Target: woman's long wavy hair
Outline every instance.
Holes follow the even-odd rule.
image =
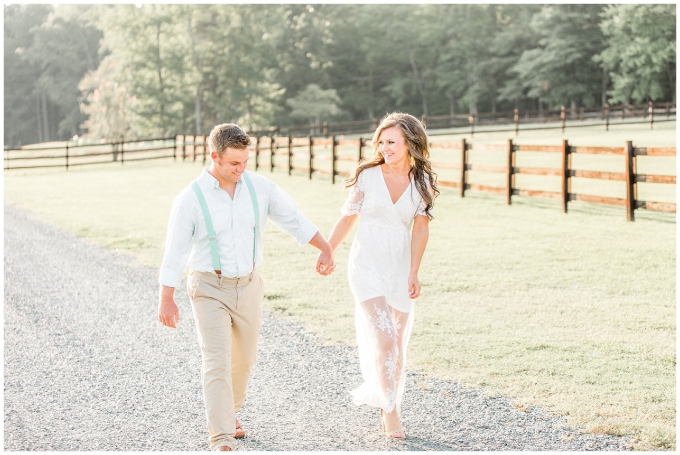
[[[374,149],[374,155],[372,159],[362,161],[343,182],[345,188],[353,186],[357,181],[358,177],[363,170],[377,166],[385,162],[384,158],[379,149],[379,139],[382,132],[389,128],[398,127],[404,137],[408,150],[411,169],[408,176],[414,178],[415,185],[426,206],[425,212],[429,219],[433,218],[431,211],[435,199],[440,193],[436,186],[437,175],[432,169],[429,159],[430,155],[427,135],[424,128],[419,120],[410,114],[395,112],[387,115],[382,119],[374,134],[371,142]]]

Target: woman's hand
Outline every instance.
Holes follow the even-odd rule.
[[[419,297],[421,291],[421,287],[418,278],[416,274],[413,273],[409,275],[408,284],[409,298],[412,299]]]

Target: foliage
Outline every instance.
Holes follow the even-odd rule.
[[[431,116],[568,106],[573,110],[606,103],[674,100],[675,88],[675,13],[672,5],[506,4],[321,4],[118,4],[110,5],[9,5],[5,7],[5,113],[6,145],[69,137],[89,129],[89,134],[163,135],[175,133],[206,134],[213,124],[235,121],[253,132],[294,123],[373,119],[395,110]],[[335,91],[343,108],[305,116],[295,107],[297,97],[313,84],[321,91]],[[109,115],[120,110],[122,99],[104,94],[113,85],[126,94],[125,123],[114,133]]]
[[[102,32],[91,24],[89,14],[91,7],[87,5],[61,5],[54,7],[43,5],[6,5],[5,10],[5,130],[10,143],[43,141],[72,136],[80,132],[80,123],[86,118],[79,108],[80,92],[77,85],[88,70],[95,70],[99,64],[98,50]]]
[[[544,7],[532,17],[531,28],[539,37],[538,46],[525,50],[513,68],[519,77],[529,97],[538,98],[552,108],[558,108],[562,105],[570,105],[573,111],[577,105],[591,106],[596,104],[598,90],[601,86],[600,71],[591,57],[604,49],[604,40],[599,25],[599,15],[602,5],[550,5]]]
[[[342,103],[335,89],[323,90],[316,84],[310,84],[304,90],[300,92],[294,97],[287,99],[286,104],[292,108],[291,115],[293,117],[303,118],[311,121],[311,126],[316,126],[320,125],[322,116],[332,116],[337,115],[340,111],[338,104]]]
[[[132,129],[132,123],[136,123],[131,118],[135,110],[133,105],[137,98],[129,94],[127,88],[109,76],[115,71],[116,65],[115,60],[110,56],[104,59],[97,70],[90,72],[84,77],[79,86],[83,93],[87,93],[85,102],[81,104],[81,111],[88,116],[83,126],[88,132],[86,136],[96,139],[105,139],[113,141],[123,138],[130,139],[138,138],[140,134]]]
[[[5,5],[4,10],[4,118],[4,124],[5,144],[30,143],[42,138],[42,132],[38,120],[41,115],[40,101],[36,85],[40,71],[38,65],[27,59],[23,55],[35,38],[35,28],[40,26],[47,18],[51,11],[51,7],[44,5]]]
[[[627,5],[610,5],[602,13],[603,20],[600,25],[608,43],[608,47],[596,56],[595,60],[602,63],[607,70],[612,81],[612,87],[609,93],[613,102],[641,102],[647,100],[660,100],[675,99],[676,33],[676,5]]]

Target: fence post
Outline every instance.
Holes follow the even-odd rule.
[[[424,128],[426,128],[426,125],[427,117],[424,113],[421,118],[421,123]]]
[[[196,160],[196,155],[197,143],[196,139],[197,137],[198,136],[194,135],[192,137],[192,161],[195,162]]]
[[[469,117],[470,132],[470,136],[472,137],[474,133],[474,124],[475,118],[473,114],[471,113],[470,112],[468,119]]]
[[[605,121],[606,131],[608,131],[609,126],[610,108],[609,103],[606,103],[605,106],[604,110],[605,114]]]
[[[337,159],[337,146],[336,137],[334,134],[332,137],[332,184],[336,183],[335,182],[336,171]]]
[[[288,137],[288,175],[291,175],[292,167],[292,158],[293,154],[292,149],[292,138],[290,134]]]
[[[626,141],[624,148],[625,168],[626,194],[626,199],[627,221],[634,221],[635,197],[634,184],[635,178],[633,170],[633,148],[632,141]]]
[[[325,120],[323,123],[323,133],[324,137],[328,137],[328,124]]]
[[[312,179],[313,171],[313,139],[311,135],[308,135],[309,153],[309,177],[310,181]]]
[[[649,117],[650,129],[653,129],[654,112],[653,103],[652,101],[649,101],[649,109],[648,107]]]
[[[515,134],[516,138],[518,136],[519,124],[519,113],[518,109],[514,109],[514,118],[515,130]]]
[[[270,136],[270,172],[273,173],[275,161],[274,159],[275,155],[275,150],[276,148],[274,135]]]
[[[570,152],[569,145],[567,140],[562,140],[561,148],[562,160],[562,207],[563,213],[567,213],[568,209],[568,205],[570,185],[569,186],[570,178]]]
[[[464,137],[461,141],[461,178],[460,197],[463,198],[465,193],[466,179],[467,152],[467,143]]]
[[[69,166],[69,145],[67,141],[66,145],[65,156],[66,166],[66,170],[68,170]]]
[[[177,136],[176,134],[173,138],[173,160],[176,161],[177,157]]]
[[[360,136],[359,140],[358,157],[358,162],[361,162],[362,158],[362,149],[364,145],[364,140]]]
[[[260,143],[260,139],[259,135],[256,136],[255,151],[255,171],[257,171],[259,167],[259,161]]]
[[[561,106],[560,116],[561,124],[561,132],[564,133],[566,119],[566,115],[565,106]]]
[[[506,204],[511,206],[511,198],[514,187],[514,176],[515,158],[514,147],[512,139],[508,139],[507,144],[507,162],[508,166],[507,177]]]
[[[182,161],[185,161],[186,159],[186,135],[182,135]]]

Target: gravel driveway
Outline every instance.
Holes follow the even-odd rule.
[[[157,270],[135,265],[128,257],[98,247],[39,221],[28,212],[5,205],[4,408],[4,450],[135,451],[145,450],[208,451],[207,434],[200,381],[200,354],[186,291],[178,292],[181,320],[177,331],[163,327],[156,321]],[[533,407],[524,412],[514,408],[510,399],[485,397],[482,391],[410,372],[403,404],[403,417],[409,436],[405,442],[390,441],[380,434],[377,410],[353,405],[347,392],[361,382],[356,351],[351,347],[326,346],[300,325],[275,314],[265,313],[258,360],[252,376],[246,403],[238,415],[249,435],[238,443],[237,450],[277,451],[496,450],[630,450],[631,439],[582,433],[568,426],[565,420]]]

